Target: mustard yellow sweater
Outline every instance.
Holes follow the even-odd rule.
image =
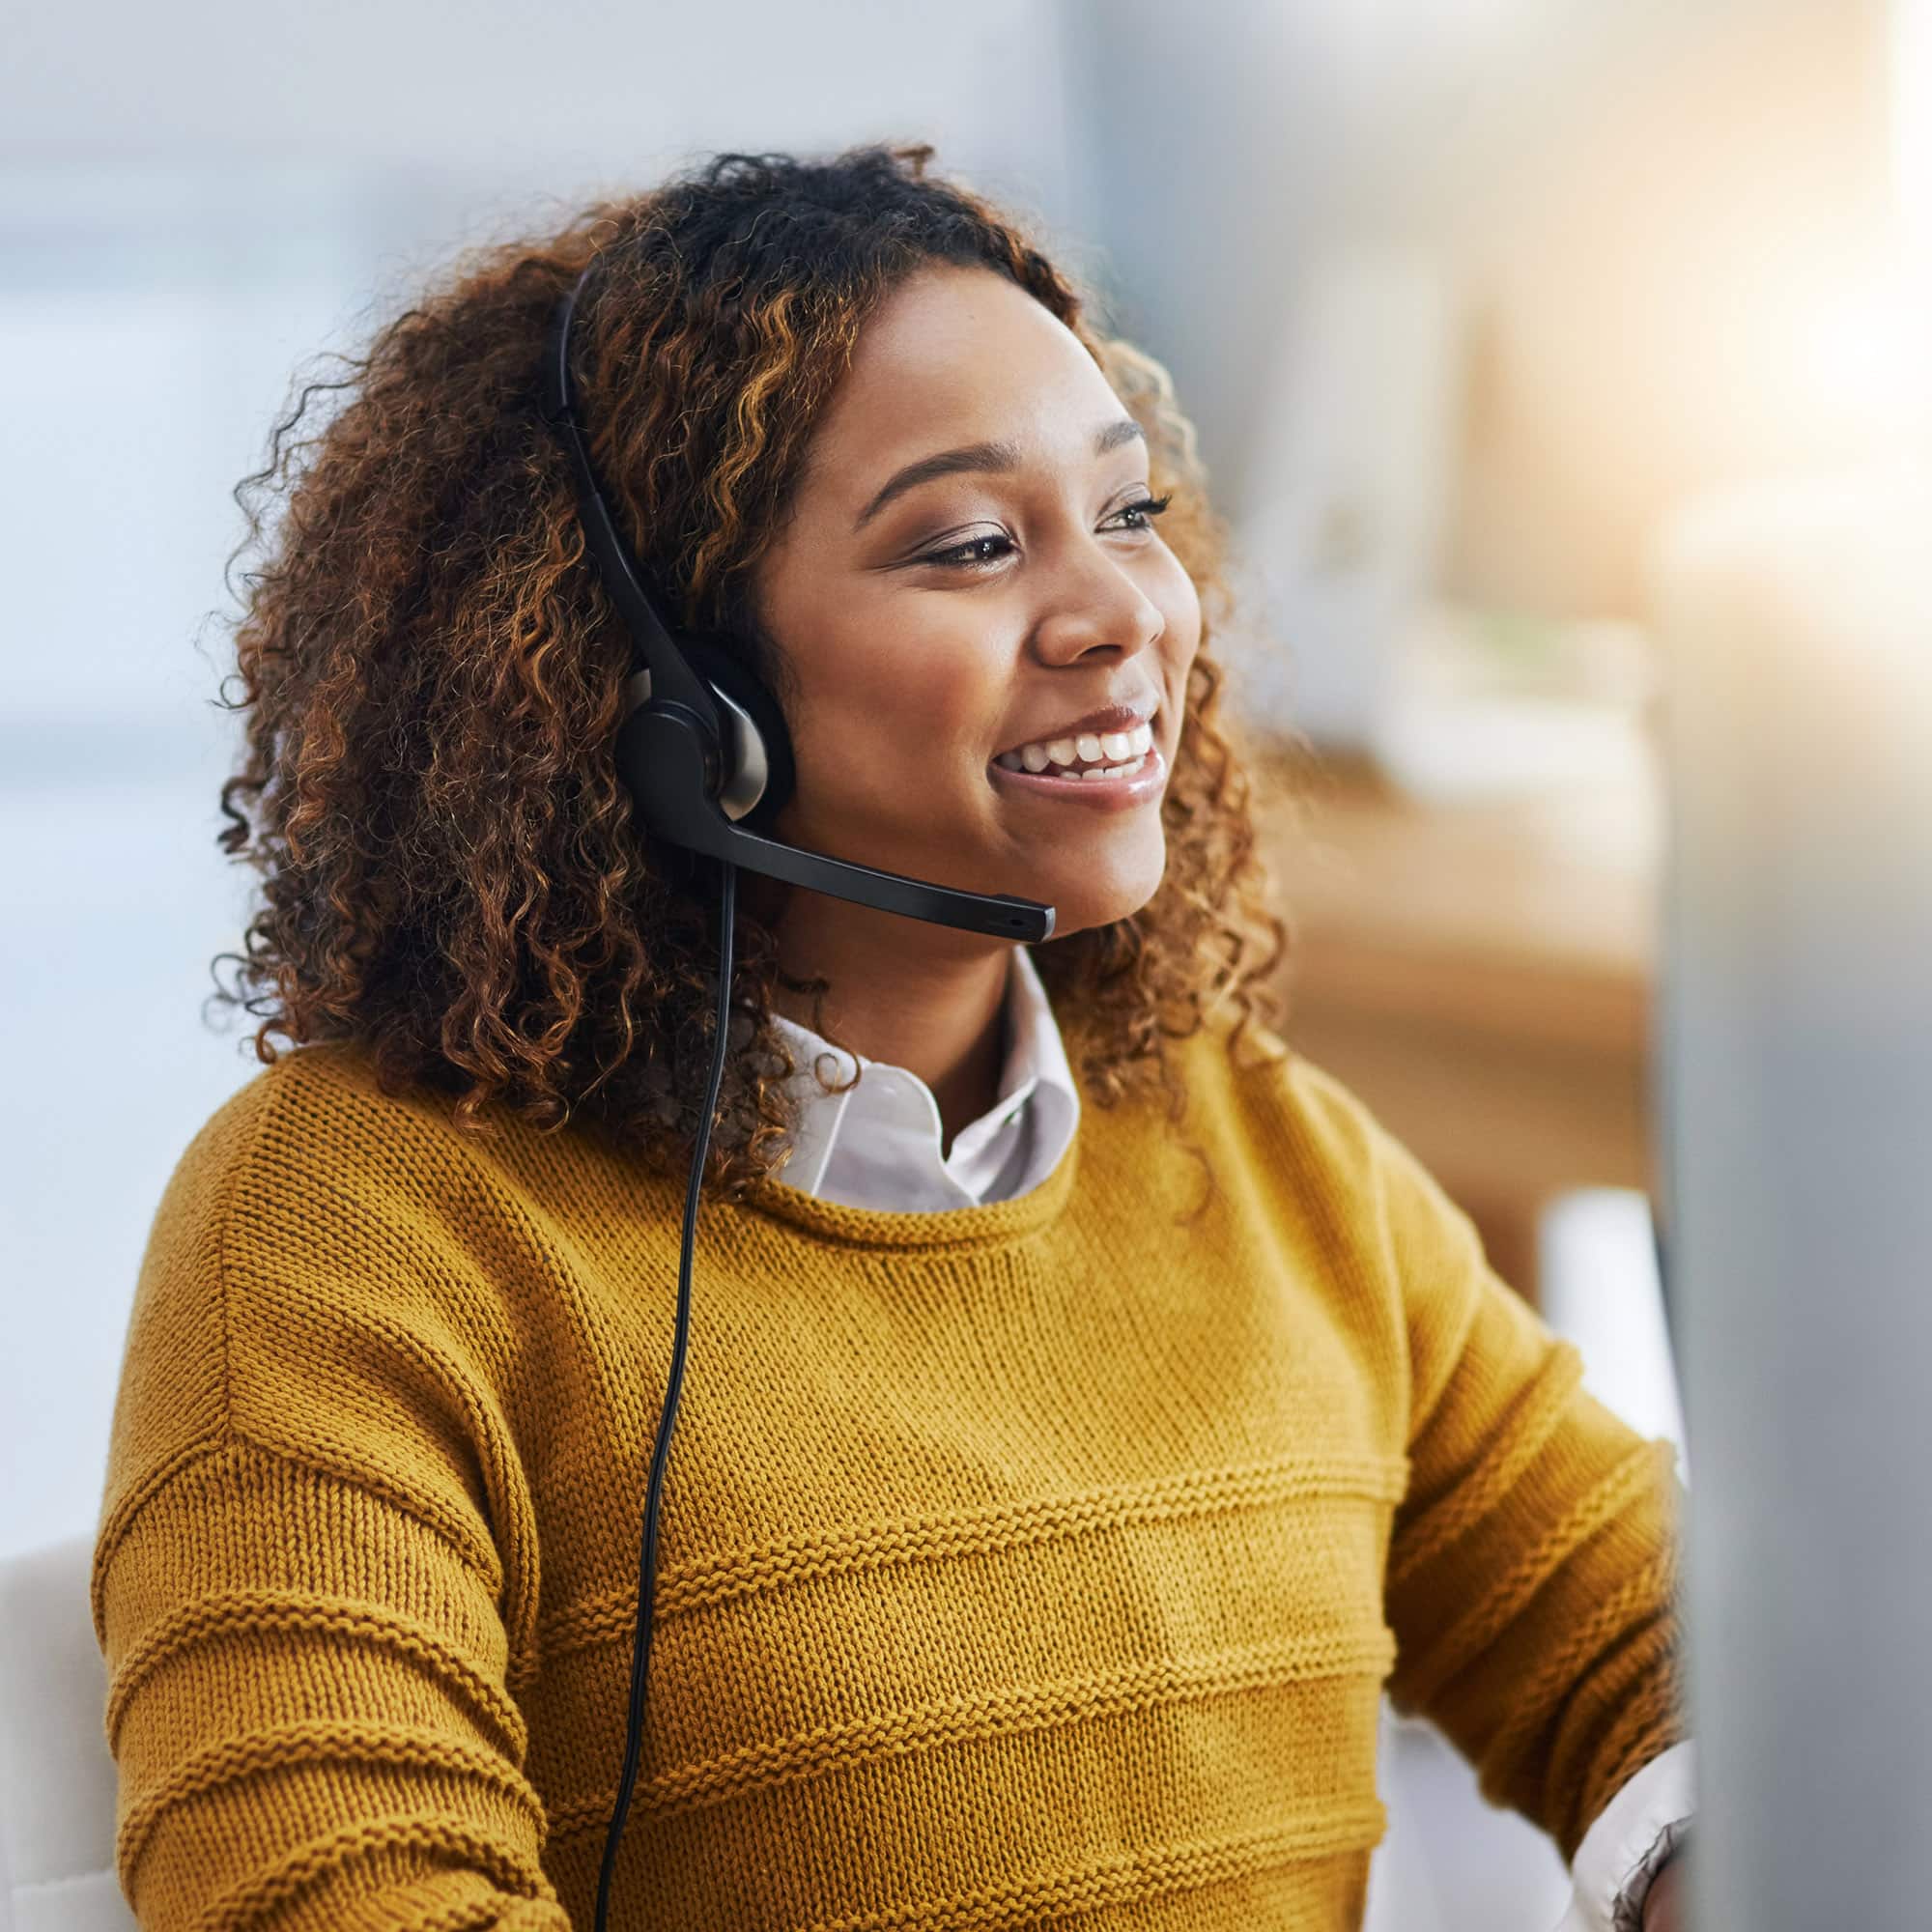
[[[1157,1105],[1084,1106],[1077,1140],[1047,1182],[1018,1199],[940,1213],[860,1210],[774,1185],[756,1207],[702,1206],[685,1385],[667,1475],[647,1732],[614,1891],[613,1926],[831,1932],[1017,1927],[1354,1928],[1385,1815],[1376,1788],[1378,1694],[1428,1716],[1568,1858],[1621,1780],[1681,1735],[1673,1595],[1679,1487],[1668,1441],[1641,1439],[1579,1387],[1580,1361],[1488,1266],[1470,1222],[1344,1086],[1297,1054],[1232,1052],[1219,1026],[1183,1044],[1191,1111],[1178,1133]],[[128,1334],[92,1587],[120,1785],[119,1872],[143,1927],[412,1932],[586,1929],[622,1756],[643,1492],[672,1349],[683,1181],[652,1179],[591,1133],[459,1138],[440,1098],[384,1098],[356,1047],[297,1050],[220,1107],[186,1150],[158,1208]]]

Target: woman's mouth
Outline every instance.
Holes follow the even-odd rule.
[[[1165,783],[1169,768],[1150,735],[1147,750],[1117,762],[1102,760],[1071,769],[1054,764],[1037,773],[1004,761],[1018,754],[1008,753],[990,762],[987,768],[995,786],[1060,801],[1103,809],[1128,809],[1157,799]]]
[[[1152,749],[1153,737],[1151,720],[1118,732],[1087,733],[1023,744],[999,754],[993,762],[1008,770],[1086,778],[1090,773],[1124,777],[1139,768],[1139,760]]]

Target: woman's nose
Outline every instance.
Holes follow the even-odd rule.
[[[1069,564],[1035,632],[1040,655],[1064,662],[1101,646],[1113,646],[1128,657],[1154,644],[1165,628],[1165,614],[1125,567],[1102,553]]]

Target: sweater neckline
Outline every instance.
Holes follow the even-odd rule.
[[[1083,1107],[1080,1124],[1049,1176],[1024,1194],[999,1202],[943,1209],[883,1209],[860,1208],[815,1196],[775,1179],[746,1199],[746,1209],[797,1228],[810,1236],[831,1243],[872,1249],[935,1248],[1002,1243],[1033,1233],[1058,1219],[1072,1192],[1087,1128],[1087,1110]]]

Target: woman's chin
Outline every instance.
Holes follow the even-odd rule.
[[[1156,867],[1124,874],[1074,877],[1058,868],[1049,876],[1036,879],[1032,887],[1016,885],[1010,890],[1052,905],[1055,911],[1054,938],[1065,937],[1073,932],[1107,925],[1133,916],[1147,905],[1160,886],[1163,868]]]

